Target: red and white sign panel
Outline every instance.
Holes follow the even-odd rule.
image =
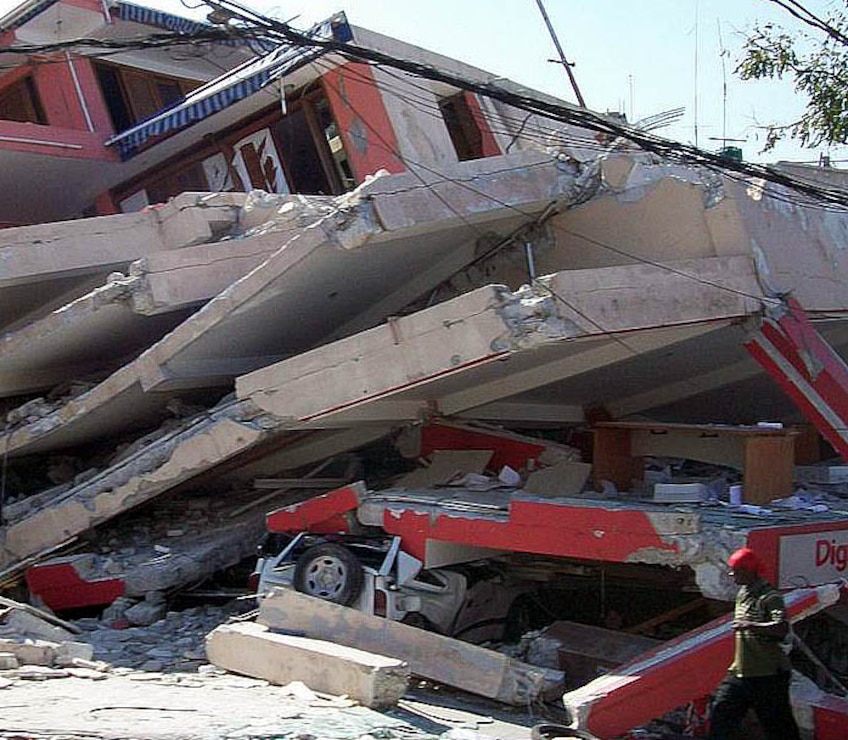
[[[836,530],[808,534],[790,535],[781,537],[778,588],[795,588],[837,582],[848,578],[848,530]]]

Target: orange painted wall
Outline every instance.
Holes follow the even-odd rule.
[[[92,122],[96,131],[103,135],[104,139],[114,134],[114,128],[99,85],[91,60],[83,57],[75,57],[73,61],[76,72]]]
[[[64,55],[38,57],[33,64],[22,65],[0,76],[0,90],[17,83],[28,75],[32,76],[47,123],[46,125],[0,120],[0,148],[38,153],[49,153],[56,156],[114,161],[118,159],[117,153],[103,146],[103,141],[113,134],[113,127],[90,61],[84,58],[73,58],[74,67],[94,129],[90,132],[67,60]]]
[[[34,79],[49,126],[72,129],[87,130],[87,125],[78,99],[69,67],[63,56],[53,56],[45,63],[37,64],[34,68]]]
[[[0,91],[18,82],[26,76],[32,76],[49,127],[89,131],[67,59],[62,55],[38,58],[33,64],[22,65],[0,76]],[[71,58],[94,127],[105,139],[113,133],[112,125],[90,61],[85,58]]]
[[[371,174],[382,168],[392,173],[400,173],[406,169],[399,155],[397,138],[370,68],[367,64],[352,62],[335,69],[322,77],[322,83],[334,117],[340,128],[351,167],[357,182],[362,182],[367,174]]]

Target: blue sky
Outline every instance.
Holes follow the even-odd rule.
[[[678,124],[655,133],[713,150],[721,147],[723,137],[745,140],[732,143],[743,148],[745,158],[754,161],[796,160],[817,161],[820,152],[786,143],[763,155],[761,124],[789,122],[803,110],[803,102],[788,83],[742,82],[733,75],[745,33],[756,21],[776,21],[795,29],[798,23],[769,0],[592,0],[543,0],[567,56],[575,65],[573,70],[588,106],[596,111],[623,110],[631,121],[684,105],[687,111]],[[351,22],[461,60],[541,91],[576,101],[562,66],[547,61],[557,55],[535,0],[327,0],[287,1],[247,0],[251,7],[302,28],[343,9]],[[178,14],[203,17],[197,0],[134,0]],[[835,0],[809,0],[808,7],[823,14]],[[832,159],[848,158],[848,148],[842,147],[829,151]],[[16,0],[0,0],[0,13],[17,5]],[[726,79],[727,97],[724,103],[723,84]]]

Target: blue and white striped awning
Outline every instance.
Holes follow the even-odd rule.
[[[287,75],[325,54],[327,50],[320,48],[281,45],[259,59],[249,61],[192,91],[181,101],[129,129],[110,138],[105,144],[118,146],[122,159],[126,160],[135,155],[139,146],[150,138],[181,129],[198,122],[257,92],[271,82]],[[351,40],[352,34],[344,13],[339,13],[314,27],[305,34],[317,39],[346,42]]]
[[[210,25],[202,22],[195,21],[151,8],[124,2],[120,2],[116,4],[117,16],[120,20],[158,27],[178,33],[190,34],[209,29]]]
[[[7,31],[16,29],[39,15],[59,0],[41,0],[41,2],[32,2],[27,5],[18,6],[0,20],[2,22],[6,17],[11,19],[0,25],[0,31]]]
[[[117,18],[124,21],[158,27],[178,34],[191,35],[210,29],[212,24],[192,20],[151,8],[124,2],[119,2],[115,4]],[[223,39],[213,42],[227,46],[245,46],[245,40],[236,37],[231,39]],[[256,40],[251,42],[256,47],[269,51],[274,48],[274,44],[260,40]]]

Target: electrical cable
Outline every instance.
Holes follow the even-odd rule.
[[[734,161],[690,145],[670,141],[625,125],[590,111],[510,92],[492,82],[478,83],[456,74],[414,61],[395,57],[376,50],[334,40],[323,40],[311,38],[283,24],[246,9],[231,0],[220,0],[220,4],[229,9],[244,22],[258,22],[271,36],[298,46],[311,46],[337,52],[351,59],[376,62],[427,78],[486,96],[530,112],[536,112],[566,123],[571,123],[598,133],[630,140],[645,150],[671,160],[697,163],[723,171],[732,171],[790,187],[842,210],[848,207],[848,192],[799,181],[772,167]]]
[[[782,8],[795,18],[815,29],[823,32],[835,40],[844,45],[848,45],[848,37],[838,29],[831,24],[817,16],[802,4],[794,0],[768,0]]]

